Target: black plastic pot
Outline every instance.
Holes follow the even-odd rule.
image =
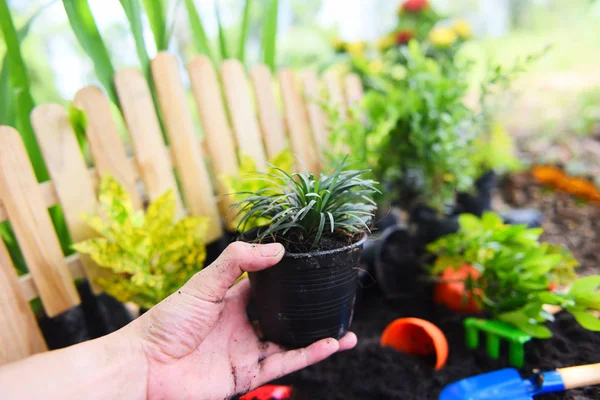
[[[290,348],[304,347],[318,340],[331,337],[339,339],[347,332],[352,320],[356,294],[358,265],[363,244],[367,235],[354,244],[339,249],[309,253],[286,253],[278,264],[265,270],[249,274],[258,320],[266,339]]]
[[[480,216],[485,212],[492,210],[492,190],[497,187],[498,179],[496,174],[493,170],[489,170],[478,179],[475,183],[475,191],[473,194],[467,193],[459,193],[457,196],[457,213],[468,213]]]
[[[420,292],[425,271],[423,266],[419,259],[417,242],[413,236],[406,230],[400,226],[397,226],[386,229],[379,240],[375,254],[374,269],[374,274],[379,287],[387,300],[404,299],[411,297]]]
[[[122,303],[105,294],[94,295],[87,281],[81,281],[76,284],[81,300],[81,304],[52,318],[43,315],[38,318],[38,322],[48,346],[52,350],[66,347],[78,343],[100,337],[117,330],[124,326],[132,320],[131,316]]]
[[[411,225],[413,225],[418,246],[422,249],[428,244],[445,235],[457,232],[459,228],[458,219],[458,214],[440,216],[432,209],[424,206],[414,207],[412,211],[411,209],[410,218]]]
[[[223,251],[230,243],[234,241],[238,234],[230,231],[225,230],[222,236],[216,240],[206,245],[206,258],[204,264],[206,267],[216,260]]]

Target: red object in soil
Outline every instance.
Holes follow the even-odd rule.
[[[292,390],[290,386],[272,385],[264,385],[240,397],[240,400],[281,400],[290,399],[291,397]]]
[[[402,10],[403,10],[410,13],[414,13],[418,12],[427,7],[428,7],[428,0],[407,0],[402,6]]]
[[[470,293],[465,293],[465,282],[469,276],[474,280],[478,279],[482,274],[472,266],[467,264],[463,264],[457,269],[449,267],[445,270],[440,277],[441,281],[435,285],[434,297],[434,301],[439,304],[443,304],[450,309],[457,312],[472,313],[479,312],[482,310]],[[473,293],[477,294],[482,291],[476,288]]]
[[[394,321],[387,326],[382,335],[380,342],[382,346],[388,346],[392,347],[398,351],[410,354],[423,355],[436,354],[436,359],[435,369],[438,370],[444,366],[448,357],[448,342],[443,332],[435,325],[428,321],[417,318],[401,318]]]
[[[408,30],[401,30],[403,31],[399,31],[396,35],[396,44],[403,45],[401,44],[406,44],[414,37],[414,33],[412,31]]]

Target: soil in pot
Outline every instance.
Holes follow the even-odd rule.
[[[340,338],[346,333],[352,321],[357,287],[357,274],[362,245],[366,239],[365,235],[349,243],[347,239],[333,236],[323,237],[316,251],[306,252],[296,252],[307,249],[307,245],[299,242],[289,241],[284,244],[286,252],[282,260],[276,265],[265,270],[249,274],[255,309],[261,329],[266,339],[290,348],[304,347],[318,340],[329,337]]]

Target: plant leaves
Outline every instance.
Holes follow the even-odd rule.
[[[68,16],[69,22],[78,42],[93,62],[95,71],[97,76],[107,93],[111,101],[119,105],[118,99],[115,93],[113,83],[113,77],[115,73],[108,51],[100,34],[87,0],[63,0],[63,5]]]
[[[240,36],[238,46],[238,52],[237,57],[240,62],[244,63],[245,57],[246,42],[247,42],[249,28],[250,16],[250,12],[252,0],[245,0],[244,10],[243,13],[241,25]]]
[[[155,42],[157,51],[163,51],[168,49],[168,40],[167,17],[167,0],[143,0],[144,8],[146,12],[150,26]]]
[[[270,3],[267,9],[267,15],[264,25],[262,41],[263,63],[269,67],[271,71],[275,71],[275,58],[276,52],[277,32],[278,14],[279,0],[270,0]]]
[[[589,276],[580,278],[574,282],[569,292],[570,295],[582,295],[592,293],[596,291],[600,285],[600,276],[596,275],[592,275],[594,276]]]
[[[192,32],[192,40],[197,52],[200,54],[205,54],[212,60],[213,64],[217,63],[211,50],[210,43],[200,16],[194,4],[194,0],[185,0],[185,3],[189,20],[190,28]]]
[[[573,315],[577,322],[584,328],[591,331],[600,332],[600,319],[594,315],[589,312],[582,309],[574,308],[567,308],[568,312]]]

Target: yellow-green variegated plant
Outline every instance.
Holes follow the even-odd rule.
[[[265,194],[264,190],[272,186],[262,175],[258,175],[255,161],[249,156],[242,154],[240,156],[240,166],[238,175],[234,176],[222,175],[220,178],[227,190],[233,198],[233,202],[237,203],[242,201],[248,197],[254,195],[260,191]],[[292,153],[286,149],[269,160],[269,165],[267,173],[271,173],[275,172],[275,168],[282,170],[291,175],[293,169],[294,161]],[[233,231],[242,230],[244,232],[257,227],[269,224],[271,219],[256,216],[250,219],[243,226],[238,226],[240,221],[244,215],[239,212],[235,217],[230,220],[228,224],[229,229]]]
[[[205,245],[205,235],[208,219],[204,217],[186,217],[174,223],[176,203],[174,193],[169,191],[159,197],[149,205],[145,214],[141,211],[134,211],[132,202],[126,190],[112,177],[104,176],[101,182],[99,192],[100,214],[94,216],[84,215],[84,220],[102,236],[83,241],[74,245],[74,249],[90,256],[101,267],[108,269],[111,273],[104,277],[100,277],[97,282],[106,292],[122,302],[133,302],[143,308],[150,308],[178,289],[202,267],[206,256]]]

